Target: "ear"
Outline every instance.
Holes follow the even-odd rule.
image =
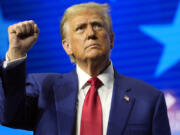
[[[62,42],[63,47],[66,52],[68,55],[72,55],[73,54],[72,51],[71,46],[69,42],[69,40],[65,39],[63,39]]]
[[[114,47],[114,33],[113,31],[110,35],[110,37],[111,49]]]

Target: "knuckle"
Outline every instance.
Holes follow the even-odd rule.
[[[19,25],[15,25],[14,27],[16,30],[19,29]]]
[[[18,22],[17,24],[14,25],[21,26],[22,22]]]
[[[34,24],[30,23],[29,24],[32,29],[34,28]]]
[[[13,28],[16,28],[17,24],[14,24],[9,27]]]
[[[23,22],[21,25],[22,28],[25,28],[26,26],[25,22],[24,24]]]
[[[15,26],[19,28],[20,27],[22,26],[22,22],[18,23],[15,25]]]
[[[34,21],[32,20],[30,20],[29,23],[34,24]]]
[[[37,24],[34,24],[34,28],[37,28]]]

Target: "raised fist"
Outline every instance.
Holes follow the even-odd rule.
[[[35,21],[29,20],[31,21],[26,21],[22,22],[9,26],[8,30],[9,38],[9,49],[7,53],[9,60],[12,60],[20,58],[25,56],[27,52],[33,45],[37,40],[39,34],[39,30],[37,26],[38,25],[33,22]]]

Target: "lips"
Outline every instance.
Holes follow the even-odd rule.
[[[90,44],[85,48],[95,47],[99,47],[100,45],[96,43],[92,43],[94,44]]]

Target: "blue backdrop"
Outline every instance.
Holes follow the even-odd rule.
[[[170,122],[173,135],[180,135],[180,1],[178,0],[95,0],[95,2],[104,3],[108,3],[111,7],[111,14],[113,21],[113,26],[115,34],[115,45],[111,57],[114,65],[120,73],[140,79],[145,81],[157,88],[165,92]],[[90,0],[66,0],[68,1],[60,0],[0,0],[0,59],[3,59],[8,48],[8,38],[7,29],[9,25],[26,20],[34,20],[38,25],[40,29],[40,35],[38,40],[34,47],[28,52],[27,69],[27,73],[42,72],[58,72],[62,73],[70,71],[75,67],[70,62],[62,47],[60,37],[59,24],[62,16],[65,9],[73,4],[84,2],[88,2]],[[0,134],[5,135],[17,134],[18,135],[32,135],[32,132],[8,128],[6,127],[0,126]]]

